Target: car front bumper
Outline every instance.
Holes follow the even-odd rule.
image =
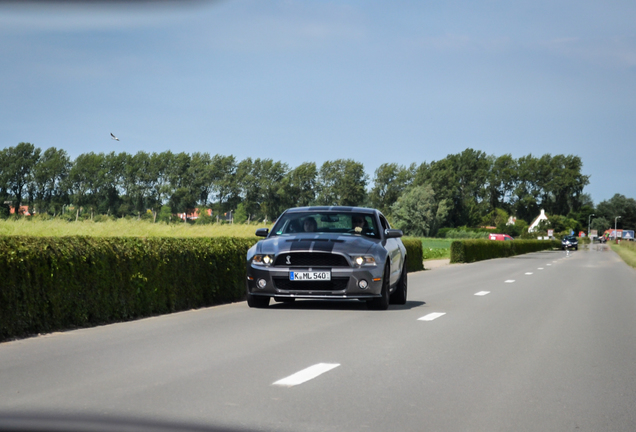
[[[267,267],[248,264],[247,279],[247,293],[254,295],[287,298],[340,299],[368,299],[381,296],[383,269],[379,266],[354,268],[348,267],[320,268],[278,267]],[[298,272],[307,271],[331,271],[331,281],[296,281],[290,280],[290,271]],[[361,288],[359,283],[363,280],[367,282],[366,289]],[[263,288],[258,284],[259,280],[265,280]]]

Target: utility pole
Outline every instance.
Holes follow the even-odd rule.
[[[614,238],[616,243],[618,243],[617,228],[617,219],[621,218],[621,216],[616,216],[615,219],[615,223]]]

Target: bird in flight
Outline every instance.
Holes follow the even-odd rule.
[[[113,139],[119,141],[119,139],[112,133],[110,133],[111,137],[111,139]]]

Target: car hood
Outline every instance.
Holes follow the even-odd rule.
[[[354,235],[328,234],[301,234],[297,235],[285,235],[268,238],[259,242],[256,246],[255,253],[264,254],[276,254],[294,252],[317,252],[349,254],[363,254],[370,253],[371,249],[378,244],[381,240]]]

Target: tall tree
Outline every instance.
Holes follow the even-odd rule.
[[[366,197],[366,188],[368,177],[365,173],[363,165],[350,159],[340,159],[333,161],[327,161],[321,166],[318,181],[318,195],[317,200],[319,205],[328,205],[357,206],[362,205]]]
[[[71,165],[70,159],[68,155],[65,151],[52,147],[44,151],[40,158],[33,168],[33,180],[35,187],[35,200],[38,207],[38,211],[51,211],[55,213],[60,210],[63,204],[68,204],[68,189],[66,180],[68,176]]]
[[[415,185],[430,184],[435,192],[437,201],[447,201],[450,207],[448,218],[448,224],[453,227],[466,225],[473,226],[479,223],[481,219],[488,211],[488,203],[483,199],[487,196],[486,189],[490,167],[490,161],[485,153],[468,148],[459,154],[450,155],[439,161],[420,165],[417,170]]]
[[[212,157],[210,166],[212,187],[211,192],[213,196],[212,200],[214,203],[213,208],[217,214],[221,214],[236,208],[240,201],[240,188],[236,178],[237,164],[236,160],[234,156],[226,156],[216,155]]]
[[[517,181],[517,173],[518,165],[516,160],[508,153],[499,157],[489,156],[491,168],[488,176],[486,193],[491,212],[500,208],[509,212],[511,208],[510,202],[515,185]]]
[[[288,172],[283,180],[281,190],[282,197],[285,207],[301,207],[308,206],[314,203],[316,196],[316,188],[318,171],[315,162],[306,162]]]
[[[168,151],[160,153],[151,153],[148,165],[148,181],[151,182],[151,189],[149,193],[149,200],[152,207],[155,219],[156,219],[158,210],[164,205],[171,193],[171,188],[169,174],[169,170],[174,156],[172,152]]]
[[[186,212],[196,207],[198,198],[198,194],[193,184],[190,168],[191,160],[191,156],[183,152],[173,155],[167,168],[167,173],[171,188],[171,192],[169,200],[169,204],[173,211],[178,212]]]
[[[528,221],[532,220],[539,214],[540,206],[539,207],[541,189],[539,188],[537,179],[538,167],[538,161],[531,154],[518,159],[517,179],[517,183],[513,192],[512,203],[513,211],[512,213],[521,219]]]
[[[14,198],[13,202],[17,214],[20,206],[23,204],[24,194],[28,185],[33,179],[33,170],[40,157],[41,150],[32,144],[21,142],[15,147],[8,147],[4,153],[3,160],[3,168],[4,176],[8,189]]]
[[[378,209],[385,214],[389,212],[391,207],[412,183],[415,175],[416,167],[414,163],[409,168],[393,163],[384,163],[376,169],[373,182],[374,185],[370,194],[370,201],[372,206]]]
[[[449,211],[447,200],[437,201],[435,197],[435,192],[429,184],[411,187],[409,191],[402,195],[391,208],[391,214],[397,228],[402,230],[409,235],[418,236],[434,236],[445,220]]]
[[[213,187],[213,174],[212,161],[209,154],[196,152],[191,155],[191,161],[188,170],[188,175],[191,180],[191,186],[198,202],[202,206],[207,206]]]
[[[6,170],[6,162],[5,164],[7,149],[2,149],[0,152],[0,217],[4,218],[9,216],[8,191],[8,174]]]
[[[68,180],[72,191],[72,200],[75,205],[81,207],[97,208],[98,203],[100,199],[100,194],[103,190],[104,182],[105,156],[103,153],[97,154],[90,152],[78,156],[75,160],[69,172]],[[77,211],[79,214],[79,207]]]
[[[605,200],[598,204],[596,211],[596,217],[603,218],[610,222],[611,228],[614,228],[615,222],[618,229],[636,229],[636,200],[632,198],[628,198],[621,194],[615,194],[611,199]],[[621,218],[616,219],[617,215]]]
[[[284,209],[281,191],[282,182],[289,169],[286,163],[276,162],[270,159],[257,159],[253,161],[250,157],[238,164],[237,171],[237,181],[240,186],[243,200],[244,207],[250,219],[254,217],[266,217],[270,220],[274,220]]]

